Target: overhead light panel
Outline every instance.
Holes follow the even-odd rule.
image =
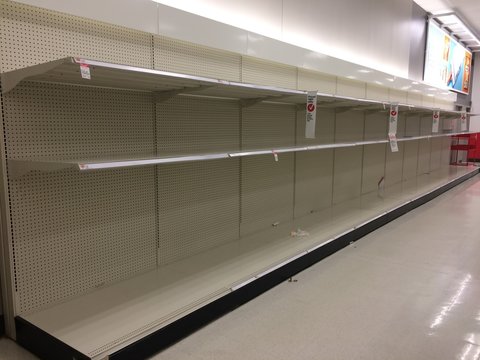
[[[475,35],[465,23],[459,17],[456,13],[452,12],[431,15],[431,18],[435,20],[440,26],[447,31],[453,36],[460,42],[462,43],[473,52],[480,52],[480,41],[479,37]]]

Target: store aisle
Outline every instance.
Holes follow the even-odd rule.
[[[261,360],[348,359],[383,360],[395,359],[410,360],[472,360],[480,359],[480,177],[477,176],[429,203],[407,214],[296,276],[297,282],[286,282],[156,356],[154,360],[211,360],[256,359]]]
[[[374,360],[403,359],[408,360],[441,359],[480,360],[480,176],[477,176],[425,205],[407,214],[294,277],[295,282],[286,282],[250,302],[154,357],[155,360],[241,360],[363,359]],[[0,343],[0,359],[30,360],[35,358],[4,338]]]

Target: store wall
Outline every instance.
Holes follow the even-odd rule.
[[[266,36],[325,54],[333,56],[399,76],[407,77],[409,69],[410,37],[417,32],[412,31],[412,1],[398,0],[360,0],[356,1],[342,0],[331,2],[319,2],[312,0],[275,0],[261,1],[195,0],[185,1],[161,0],[165,4]],[[40,0],[21,0],[20,2],[129,27],[134,29],[172,36],[172,30],[180,39],[212,46],[206,42],[213,36],[218,45],[221,36],[226,47],[242,46],[243,40],[224,32],[219,33],[214,31],[216,24],[197,17],[189,19],[189,27],[185,27],[185,16],[166,5],[158,5],[150,0],[108,0],[99,2],[95,0],[76,1]],[[238,49],[227,48],[234,51]]]
[[[409,72],[408,77],[413,80],[419,81],[423,80],[423,76],[425,60],[425,54],[427,34],[427,25],[426,21],[427,17],[427,12],[414,2],[412,5],[412,11],[410,43],[410,47]]]
[[[480,71],[474,71],[472,85],[472,113],[480,113]],[[470,121],[470,130],[473,131],[480,132],[480,116],[472,117]],[[475,64],[480,64],[480,53],[476,53],[474,61]]]
[[[400,76],[408,76],[410,38],[404,35],[410,33],[412,2],[403,0],[361,0],[355,1],[345,0],[322,2],[311,0],[271,0],[259,2],[252,0],[237,2],[225,0],[193,0],[187,1],[161,0],[162,3],[203,16],[312,50],[374,68]]]

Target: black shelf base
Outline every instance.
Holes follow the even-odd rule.
[[[4,316],[2,313],[0,316],[0,337],[5,335],[5,327]]]

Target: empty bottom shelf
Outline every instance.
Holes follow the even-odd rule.
[[[211,250],[119,283],[109,286],[38,312],[19,315],[25,320],[89,357],[101,359],[170,323],[260,277],[294,258],[298,258],[355,228],[465,175],[478,171],[477,167],[452,167],[426,175],[422,175],[413,181],[401,183],[386,189],[383,193],[370,193],[353,200],[339,204],[295,221]],[[310,235],[301,237],[291,237],[291,231],[297,228],[307,231]]]

